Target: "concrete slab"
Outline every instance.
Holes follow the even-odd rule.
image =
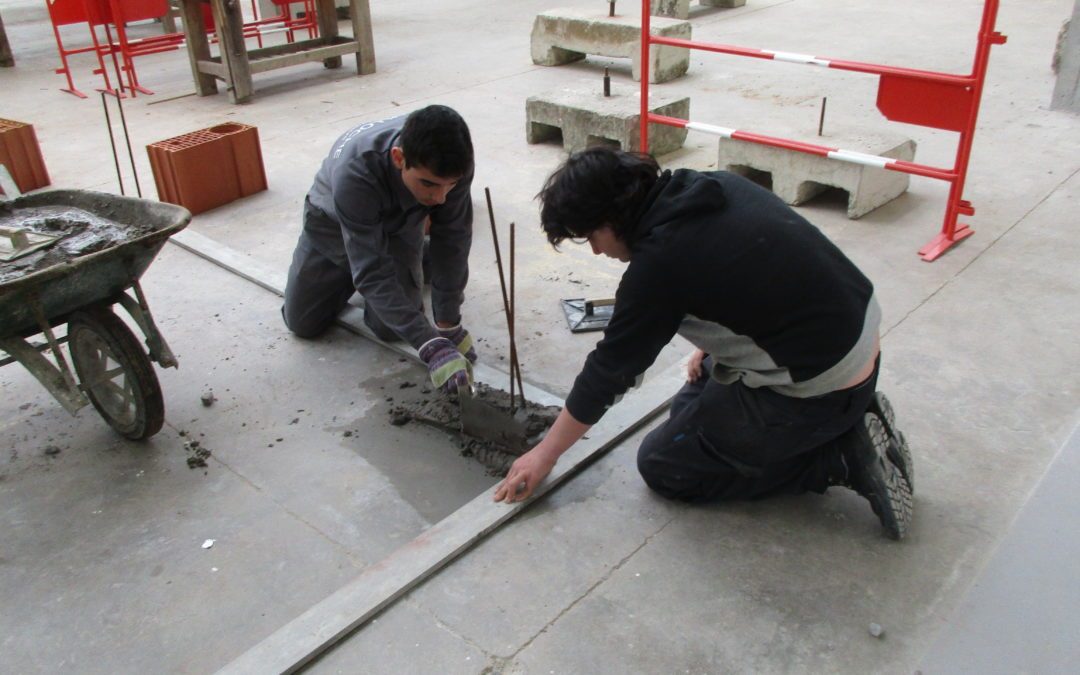
[[[177,446],[160,442],[142,446],[119,440],[96,420],[80,417],[75,423],[51,418],[67,413],[31,399],[25,414],[36,415],[34,425],[18,424],[25,440],[12,441],[11,415],[5,403],[4,447],[9,448],[0,482],[0,517],[5,525],[0,580],[7,610],[0,617],[5,670],[21,672],[132,672],[157,670],[166,662],[201,671],[214,670],[223,654],[240,649],[357,572],[359,560],[275,503],[267,494],[216,462],[205,472],[188,470],[185,453]],[[66,433],[49,432],[37,442],[37,423]],[[206,539],[217,540],[211,549],[201,548]],[[51,446],[61,449],[55,456],[44,452]]]
[[[831,187],[847,192],[847,217],[857,219],[904,193],[910,184],[910,175],[861,164],[856,164],[782,148],[754,143],[733,138],[719,138],[717,167],[743,175],[756,177],[763,173],[769,175],[765,179],[774,193],[788,204],[795,205],[803,204]],[[846,129],[834,129],[819,136],[779,131],[768,135],[880,157],[912,161],[915,155],[915,141],[894,132]]]
[[[554,139],[561,139],[563,148],[570,154],[598,144],[612,144],[626,151],[641,151],[640,119],[640,94],[603,96],[603,91],[592,87],[579,86],[578,88],[566,88],[529,97],[526,102],[526,139],[528,143],[538,143]],[[664,125],[650,124],[649,129],[650,152],[657,157],[681,148],[687,135],[687,130]],[[686,97],[676,99],[662,94],[651,94],[649,112],[688,120],[690,113],[690,99]]]
[[[1080,553],[1080,542],[1072,531],[1080,516],[1080,505],[1073,491],[1080,477],[1080,431],[1074,430],[993,556],[921,664],[922,672],[1017,672],[1068,673],[1080,657],[1080,645],[1075,642],[1075,609],[1080,603],[1080,587],[1072,564]]]
[[[557,8],[540,13],[536,16],[531,36],[531,48],[533,63],[548,66],[562,65],[583,59],[588,55],[631,58],[633,79],[639,82],[641,69],[641,15],[632,13],[611,17],[603,13],[579,10],[575,8]],[[649,83],[663,83],[685,75],[689,66],[689,49],[654,44],[650,47],[649,70]],[[691,23],[664,17],[657,17],[650,22],[653,35],[685,39],[691,39]]]

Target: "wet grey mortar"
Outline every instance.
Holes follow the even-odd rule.
[[[524,447],[513,447],[466,435],[461,430],[459,406],[455,397],[432,390],[426,383],[420,387],[406,381],[401,386],[403,391],[398,394],[396,403],[390,407],[389,413],[392,424],[399,425],[415,422],[426,424],[444,431],[457,440],[463,456],[472,457],[486,466],[491,475],[504,476],[514,460],[537,443],[555,421],[560,409],[554,406],[543,406],[527,400],[523,408],[517,395],[518,408],[514,413],[514,417],[523,422],[526,430],[526,442]],[[475,397],[511,415],[510,395],[506,391],[478,383],[474,387]]]
[[[38,234],[64,236],[53,245],[12,261],[0,263],[0,284],[85,255],[100,251],[154,231],[154,227],[123,224],[99,216],[82,209],[66,206],[45,206],[14,209],[6,205],[0,205],[0,227],[19,228]]]

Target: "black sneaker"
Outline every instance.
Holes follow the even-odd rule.
[[[896,427],[895,414],[890,402],[883,392],[875,392],[869,406],[869,411],[877,415],[881,421],[891,441],[887,456],[902,472],[913,494],[914,493],[913,462],[909,446],[903,433]]]
[[[904,536],[911,522],[913,501],[910,486],[899,467],[886,456],[892,444],[884,426],[876,414],[867,413],[859,423],[843,437],[841,456],[846,469],[846,478],[842,483],[867,499],[889,537],[898,541]]]

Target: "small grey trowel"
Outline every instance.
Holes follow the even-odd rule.
[[[63,235],[53,235],[43,234],[19,228],[12,228],[0,226],[0,261],[9,262],[51,245],[63,237]]]
[[[610,321],[613,314],[615,299],[608,299],[588,300],[581,298],[575,299],[562,299],[561,304],[568,326],[573,333],[604,330]]]
[[[475,438],[491,441],[516,450],[524,449],[526,442],[526,435],[524,424],[506,411],[501,410],[487,402],[483,401],[476,397],[471,383],[466,387],[458,389],[458,397],[462,432]]]

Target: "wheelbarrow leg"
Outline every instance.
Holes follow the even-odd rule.
[[[125,292],[120,295],[119,301],[139,327],[145,336],[148,349],[151,358],[163,367],[178,367],[178,362],[174,354],[161,333],[157,328],[138,280],[136,278],[132,285],[136,293],[137,301]]]
[[[73,382],[70,372],[65,368],[62,372],[22,338],[0,338],[0,348],[24,366],[54,397],[70,414],[74,414],[90,402]]]
[[[49,323],[45,319],[41,306],[35,297],[30,302],[43,333],[58,365],[54,365],[24,339],[17,337],[0,338],[0,348],[27,368],[70,414],[74,414],[79,410],[89,404],[89,400],[79,388],[62,352]]]

